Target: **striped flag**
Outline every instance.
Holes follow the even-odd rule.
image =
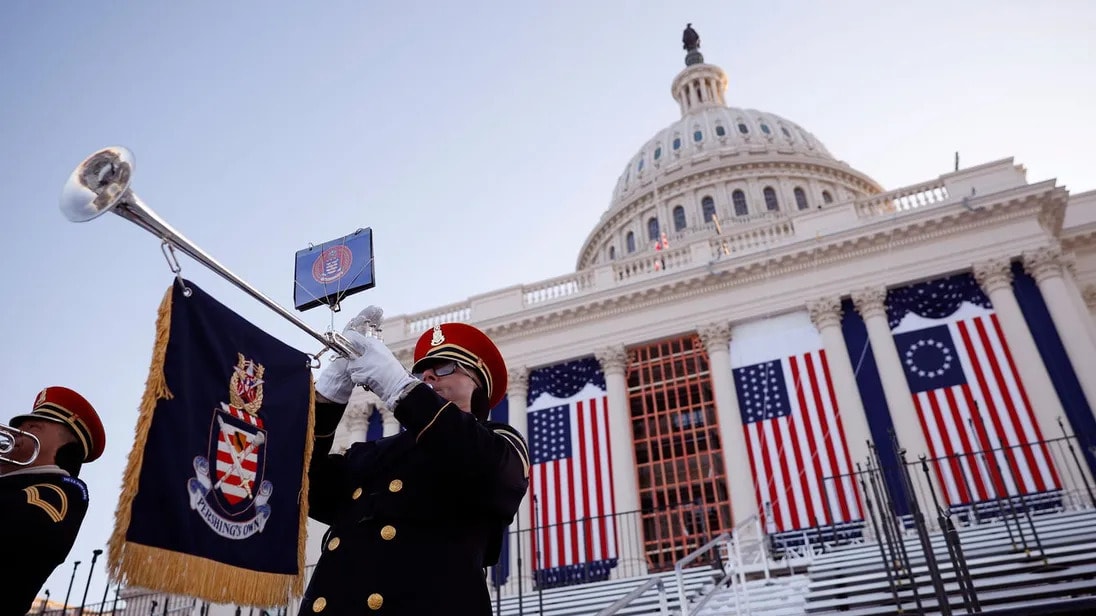
[[[608,407],[603,374],[593,357],[534,371],[530,376],[528,423],[531,460],[530,479],[534,576],[539,587],[551,587],[607,579],[611,568],[617,565],[617,550],[608,423]]]
[[[949,505],[976,503],[1003,496],[1044,492],[1060,489],[1059,480],[1035,419],[1029,399],[998,320],[985,296],[951,306],[952,311],[938,310],[930,319],[924,310],[906,312],[893,330],[896,344],[934,465],[937,478]],[[966,276],[923,283],[917,296],[943,299],[955,285],[975,285],[973,278]]]
[[[769,518],[766,522],[771,532],[783,532],[862,520],[861,507],[837,402],[820,336],[805,313],[794,313],[736,327],[732,337],[731,354],[733,373],[740,410],[746,433],[747,446],[759,507]]]

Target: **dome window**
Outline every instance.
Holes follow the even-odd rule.
[[[695,142],[699,142],[703,140],[703,135],[702,131],[698,130],[693,133],[693,137]]]
[[[749,131],[747,125],[744,123],[738,123],[737,127],[738,127],[739,132],[743,134],[748,134]]]
[[[680,205],[674,207],[672,214],[675,232],[684,230],[687,225],[686,217],[684,207]]]
[[[643,170],[644,166],[644,159],[642,158],[638,160],[637,167],[637,172],[641,172]]]
[[[628,253],[634,253],[636,249],[635,237],[633,232],[629,231],[626,236],[626,248]]]
[[[673,148],[676,152],[681,146],[681,140],[679,137],[675,137],[673,141]]]
[[[659,241],[660,237],[660,231],[659,222],[656,217],[651,217],[647,222],[648,233],[650,241]]]
[[[701,202],[704,223],[708,223],[714,220],[716,212],[714,200],[711,196],[704,196]]]
[[[799,210],[806,210],[809,206],[805,192],[801,187],[796,187],[793,192],[796,203]]]
[[[790,132],[789,132],[787,128],[782,126],[781,129],[785,137],[786,137],[791,140],[792,136]]]
[[[724,137],[726,134],[725,128],[721,125],[717,125],[715,128],[715,132],[718,137]]]
[[[771,135],[771,130],[767,124],[763,123],[760,126],[760,127],[763,133],[767,135]]]
[[[660,146],[655,149],[653,156],[653,159],[657,161],[658,160],[660,159],[662,151]]]
[[[763,194],[767,211],[777,211],[779,208],[776,192],[771,186],[766,186],[763,191]]]
[[[615,260],[616,256],[615,246],[610,246],[609,249],[609,259],[611,260]]]
[[[825,204],[829,204],[833,203],[833,198],[832,194],[828,191],[823,191],[822,194],[823,201]]]
[[[735,216],[743,217],[748,215],[748,209],[746,197],[742,190],[735,190],[732,195],[732,199]]]

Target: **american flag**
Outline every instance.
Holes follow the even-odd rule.
[[[1059,489],[1059,481],[1033,413],[1031,405],[997,317],[984,297],[951,306],[950,314],[941,318],[925,318],[914,308],[895,330],[895,341],[940,484],[950,505],[974,503],[1008,495],[1042,492]],[[963,280],[946,279],[918,285],[917,290],[922,302],[945,296],[945,285],[955,286]]]
[[[852,476],[852,467],[826,357],[817,331],[803,313],[772,318],[754,327],[737,327],[731,344],[733,372],[740,409],[746,432],[747,446],[759,507],[771,517],[767,522],[771,532],[782,532],[862,520],[859,494]]]
[[[535,578],[540,586],[547,587],[604,579],[616,564],[617,552],[608,420],[608,407],[603,376],[595,360],[591,358],[539,370],[530,375],[528,424],[531,459],[530,480]]]
[[[747,443],[759,504],[770,510],[777,532],[848,522],[861,519],[858,497],[850,472],[851,463],[840,426],[836,403],[829,381],[824,351],[819,350],[757,364],[734,370],[740,406],[747,434]]]

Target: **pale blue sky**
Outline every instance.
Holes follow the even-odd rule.
[[[100,146],[124,144],[137,154],[135,189],[162,217],[249,282],[285,306],[292,305],[292,257],[296,250],[370,225],[375,233],[378,287],[346,302],[347,314],[376,302],[390,315],[423,310],[512,284],[527,283],[573,271],[579,247],[606,207],[617,177],[645,140],[679,116],[668,86],[683,64],[679,34],[687,21],[698,29],[706,59],[728,71],[728,104],[775,112],[809,129],[838,157],[892,189],[950,172],[957,149],[965,166],[1013,156],[1033,181],[1055,178],[1075,193],[1096,188],[1095,4],[1089,1],[843,2],[741,1],[368,2],[98,3],[10,0],[0,6],[0,174],[5,204],[1,263],[3,362],[0,390],[7,417],[26,410],[41,386],[60,383],[78,389],[100,408],[109,432],[108,452],[82,474],[92,490],[92,508],[72,554],[47,583],[54,598],[63,598],[74,559],[84,560],[73,595],[79,601],[92,549],[106,543],[150,356],[156,307],[171,278],[155,237],[113,215],[80,225],[64,221],[56,207],[62,184],[77,163]],[[316,346],[306,335],[187,258],[183,273],[254,323],[307,352]],[[317,308],[303,317],[318,330],[331,318]],[[102,558],[88,599],[102,596]]]

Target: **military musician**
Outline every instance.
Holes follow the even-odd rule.
[[[317,378],[316,437],[309,472],[310,516],[331,526],[323,541],[322,553],[302,603],[301,614],[489,615],[491,610],[484,568],[497,562],[504,534],[528,488],[529,453],[524,438],[509,425],[488,421],[488,413],[506,393],[507,371],[500,351],[481,330],[463,323],[443,323],[422,334],[415,348],[411,375],[379,339],[351,331],[346,334],[361,357],[335,360]],[[333,436],[354,386],[362,384],[379,396],[404,428],[399,434],[373,441],[354,443],[344,455],[329,455]]]
[[[86,484],[78,478],[82,464],[96,460],[102,455],[105,445],[104,428],[94,408],[83,396],[66,387],[52,386],[44,389],[37,395],[30,413],[16,416],[9,423],[14,440],[13,449],[0,460],[0,512],[7,530],[5,568],[0,595],[0,616],[22,616],[28,612],[36,595],[55,568],[66,559],[74,543],[88,507],[88,490]]]

